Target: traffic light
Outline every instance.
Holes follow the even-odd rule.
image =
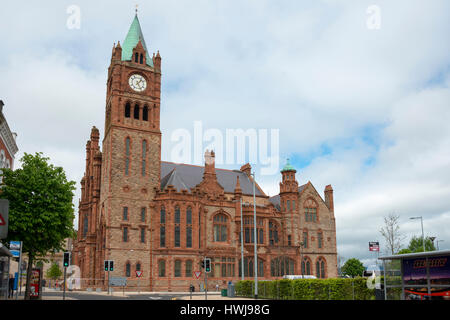
[[[210,258],[206,258],[205,261],[205,272],[209,273],[211,270],[211,260]]]
[[[70,263],[70,252],[64,252],[63,266],[66,267],[68,267]]]
[[[109,267],[109,260],[105,260],[104,263],[104,267],[105,271],[108,271]]]
[[[205,263],[203,259],[201,262],[201,268],[203,269],[205,267]]]
[[[109,267],[110,271],[113,271],[114,267],[113,269],[114,262],[115,261],[111,260],[109,262]]]

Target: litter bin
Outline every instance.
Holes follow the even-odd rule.
[[[222,297],[226,297],[227,295],[227,289],[222,289],[221,291],[221,295]]]
[[[231,283],[228,284],[228,289],[227,296],[230,297],[235,297],[235,285]]]

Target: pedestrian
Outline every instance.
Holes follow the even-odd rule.
[[[15,278],[11,275],[10,274],[9,282],[9,286],[8,297],[11,298],[14,296],[14,288]]]
[[[216,284],[216,291],[219,291],[219,286],[220,285]]]

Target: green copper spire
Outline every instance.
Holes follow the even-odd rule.
[[[296,171],[294,167],[290,164],[289,159],[287,159],[286,165],[284,167],[281,171],[281,172],[290,171]]]
[[[146,52],[146,64],[153,67],[153,61],[150,57],[146,45],[140,25],[136,12],[136,14],[125,39],[122,45],[122,54],[121,61],[132,61],[132,54],[133,50],[136,46],[140,40]]]

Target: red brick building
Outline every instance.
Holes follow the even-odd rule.
[[[110,276],[127,277],[131,288],[138,284],[135,271],[143,272],[139,282],[141,289],[156,291],[187,291],[191,283],[198,287],[201,281],[194,278],[193,271],[200,271],[200,263],[205,256],[212,259],[212,271],[208,277],[208,287],[223,286],[230,280],[240,279],[241,267],[241,223],[244,230],[244,276],[254,279],[253,182],[250,165],[246,164],[236,171],[215,168],[214,152],[205,152],[205,166],[172,163],[161,160],[160,102],[161,84],[161,58],[159,52],[150,56],[136,15],[123,44],[114,45],[108,73],[106,101],[105,132],[100,151],[100,131],[94,127],[86,146],[86,170],[81,183],[82,191],[79,206],[78,237],[74,244],[73,262],[80,267],[83,286],[105,287],[104,260],[114,260],[114,270]],[[258,258],[258,274],[261,279],[274,279],[289,274],[309,274],[324,278],[337,276],[336,235],[332,187],[326,186],[323,199],[310,182],[299,186],[294,168],[288,164],[281,170],[280,194],[271,198],[255,183],[256,199]],[[243,218],[241,222],[241,201]]]

